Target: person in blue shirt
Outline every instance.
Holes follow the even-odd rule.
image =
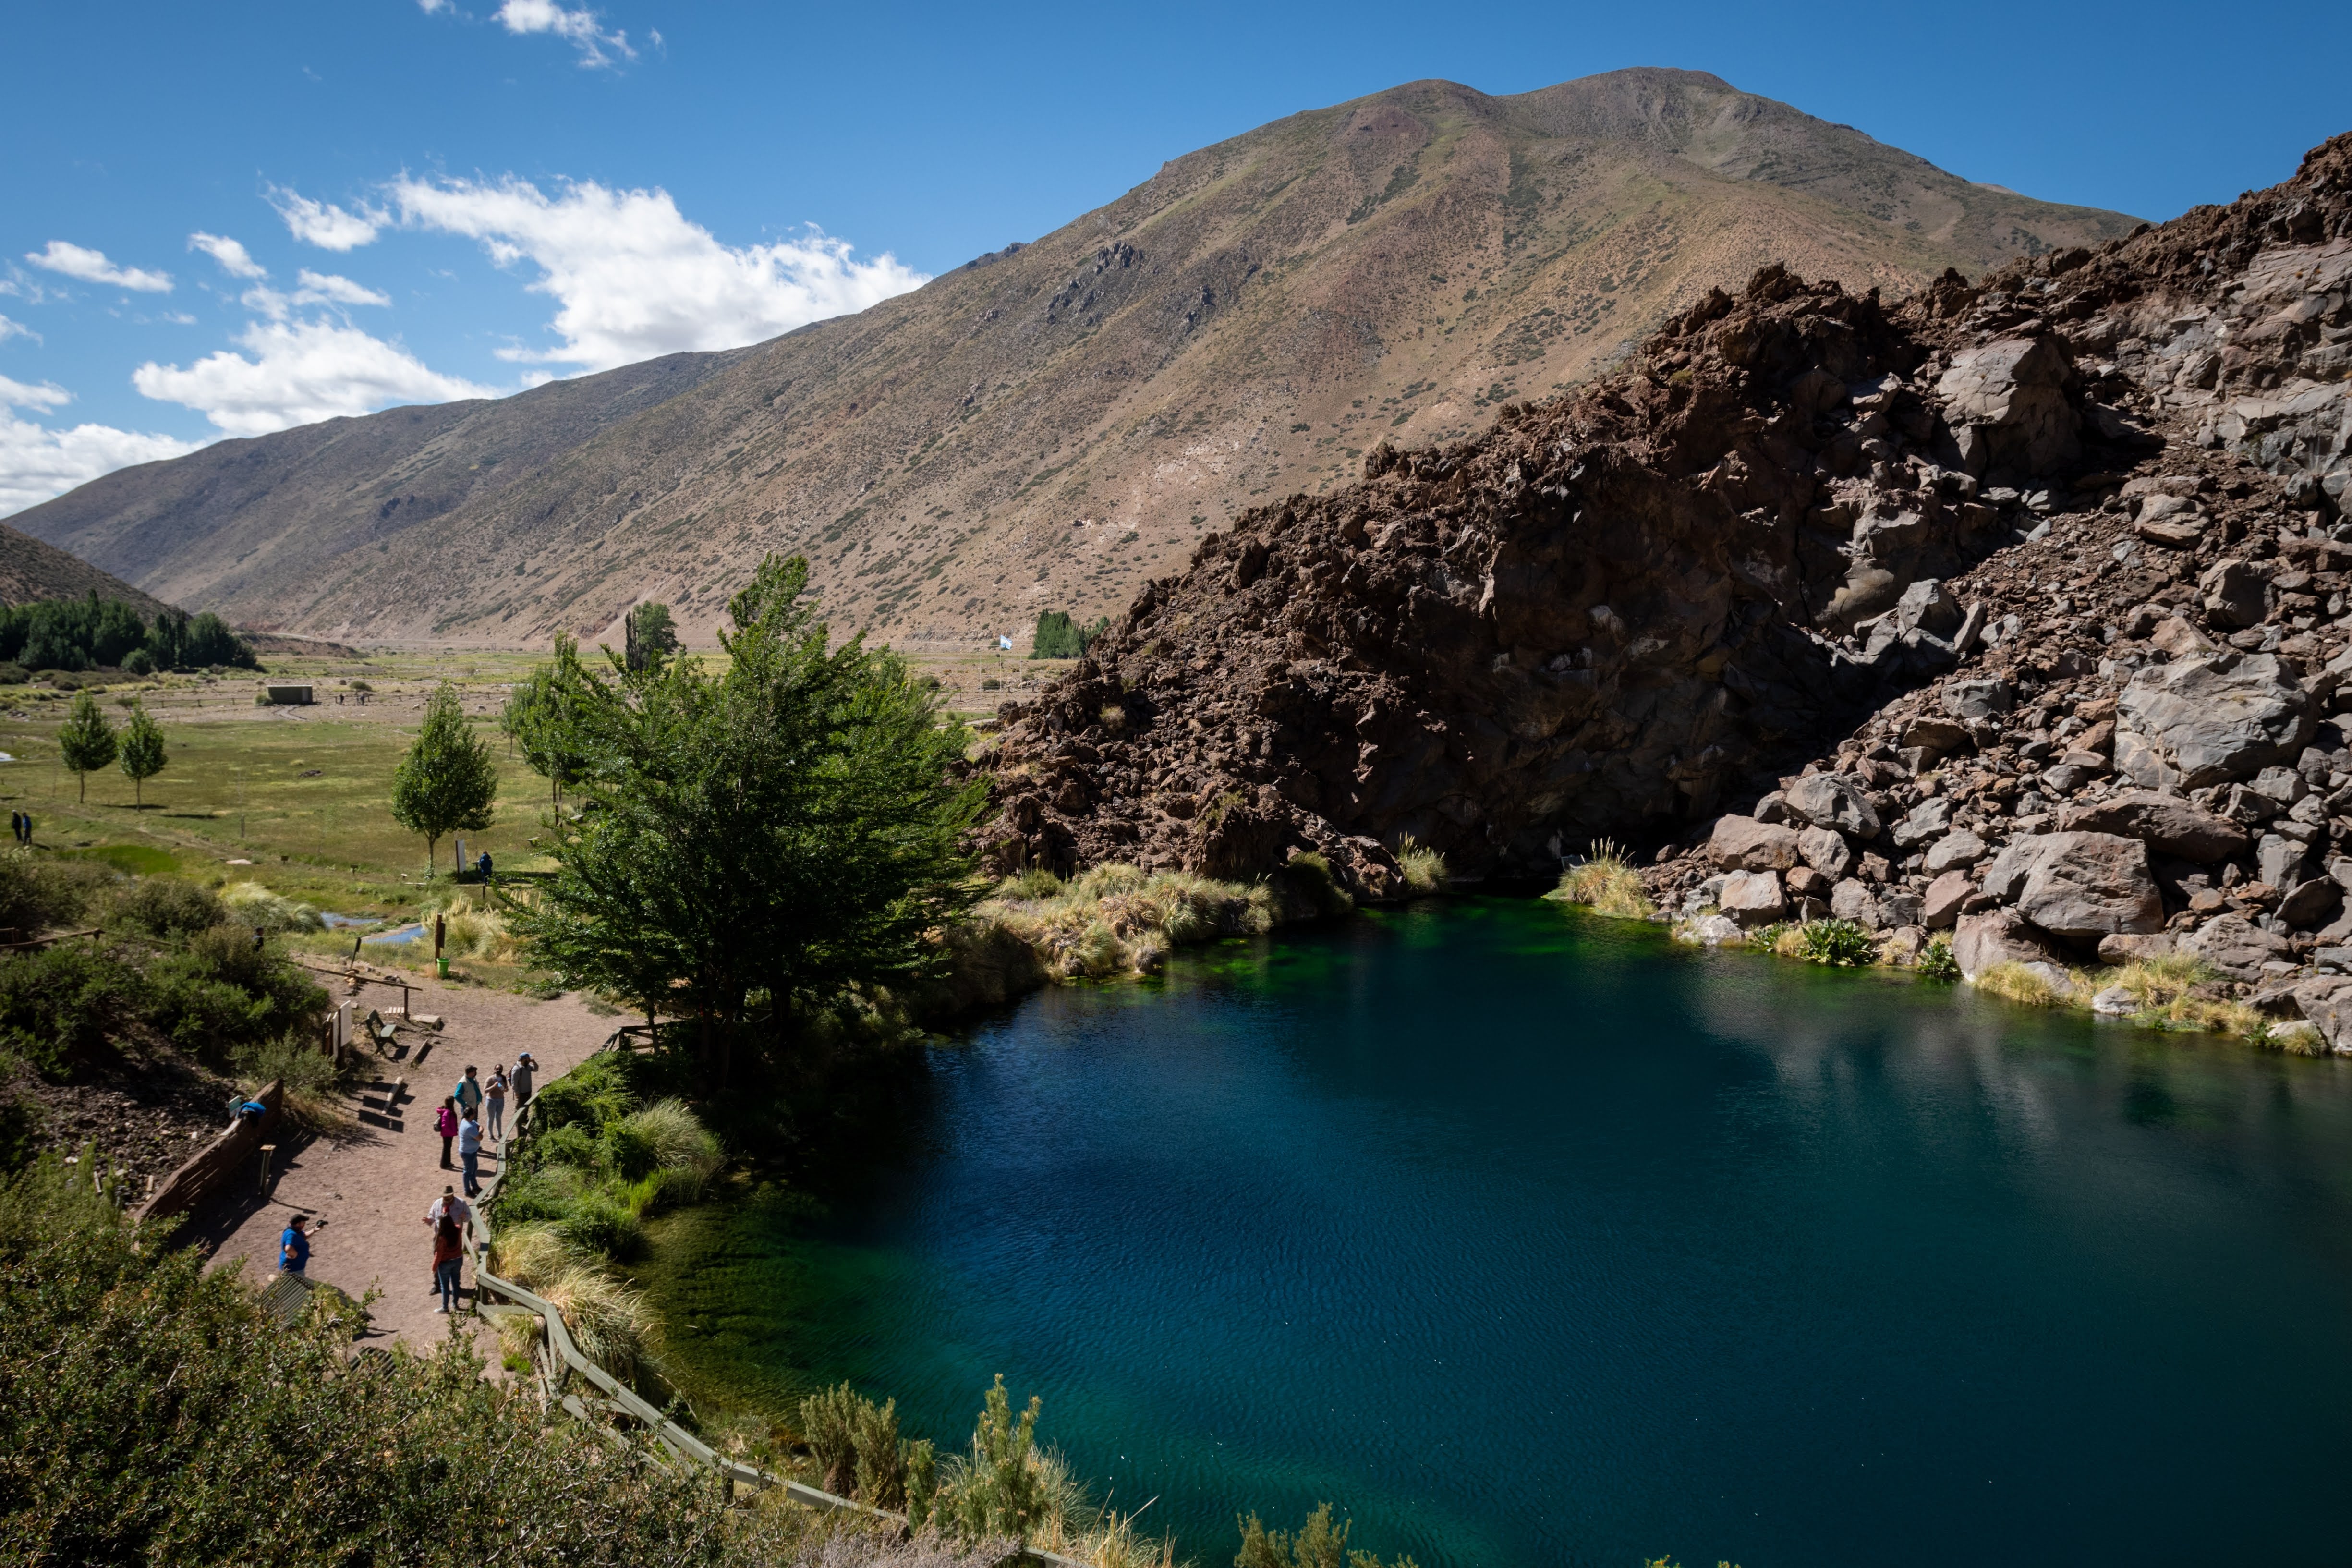
[[[288,1226],[280,1235],[279,1271],[299,1276],[304,1275],[311,1247],[307,1232],[309,1217],[298,1214],[291,1218]]]

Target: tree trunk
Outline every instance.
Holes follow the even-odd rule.
[[[78,770],[79,802],[86,805],[87,779],[87,773]]]

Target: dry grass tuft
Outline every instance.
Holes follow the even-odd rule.
[[[243,924],[259,926],[275,932],[324,930],[324,920],[313,906],[284,898],[258,881],[246,880],[229,884],[218,891],[219,901]]]
[[[1581,864],[1565,871],[1550,898],[1590,907],[1596,913],[1615,919],[1650,920],[1656,911],[1625,851],[1609,839],[1595,841],[1590,857]]]
[[[564,1269],[534,1290],[562,1313],[573,1342],[582,1352],[624,1382],[632,1381],[655,1336],[654,1316],[642,1295],[596,1267],[583,1264]]]
[[[2006,961],[1981,971],[1974,983],[1979,989],[2021,1005],[2042,1007],[2067,1006],[2074,994],[2059,990],[2041,969],[2015,961]]]
[[[1244,887],[1180,872],[1146,873],[1135,866],[1114,863],[1090,868],[1066,885],[1047,873],[1031,871],[1006,881],[975,910],[974,921],[1006,930],[1029,945],[1048,973],[1064,979],[1100,978],[1154,971],[1171,949],[1222,937],[1262,934],[1273,925],[1272,894],[1263,886]]]
[[[1437,850],[1419,844],[1410,834],[1401,837],[1393,854],[1409,891],[1417,896],[1433,894],[1443,890],[1448,872],[1444,856]]]

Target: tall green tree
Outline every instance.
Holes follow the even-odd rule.
[[[984,798],[984,786],[955,776],[969,735],[897,656],[856,637],[829,650],[827,629],[805,602],[806,560],[769,557],[730,605],[723,672],[677,659],[636,671],[608,652],[600,669],[566,645],[550,668],[586,763],[577,786],[582,808],[555,826],[557,873],[530,908],[509,918],[565,983],[627,998],[646,1011],[699,1018],[707,1073],[723,1079],[730,1044],[764,1006],[773,1049],[789,1048],[794,1001],[831,999],[852,983],[890,981],[931,972],[940,957],[929,934],[976,898],[961,838]]]
[[[639,672],[656,666],[675,654],[680,647],[669,605],[657,602],[649,602],[636,605],[629,614],[625,623],[625,661],[629,669]]]
[[[123,773],[133,781],[135,804],[143,807],[143,781],[159,773],[167,764],[166,746],[162,731],[142,705],[133,704],[121,743],[120,762]]]
[[[429,701],[418,737],[394,773],[392,809],[397,824],[428,838],[428,865],[437,870],[437,839],[454,831],[478,831],[490,826],[499,783],[489,744],[473,732],[466,719],[456,687],[445,680]]]
[[[79,691],[58,739],[63,764],[78,774],[80,800],[86,804],[88,773],[109,767],[116,760],[119,747],[118,735],[89,689]]]
[[[576,643],[560,632],[554,643],[558,664],[540,667],[514,688],[501,713],[500,726],[531,769],[551,781],[551,804],[561,805],[562,792],[584,773],[588,763],[568,702],[566,686],[557,678],[556,669],[567,657],[576,654]]]

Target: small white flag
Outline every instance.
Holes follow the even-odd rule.
[[[999,651],[1012,651],[1013,645],[1011,636],[1000,635],[997,640]]]

